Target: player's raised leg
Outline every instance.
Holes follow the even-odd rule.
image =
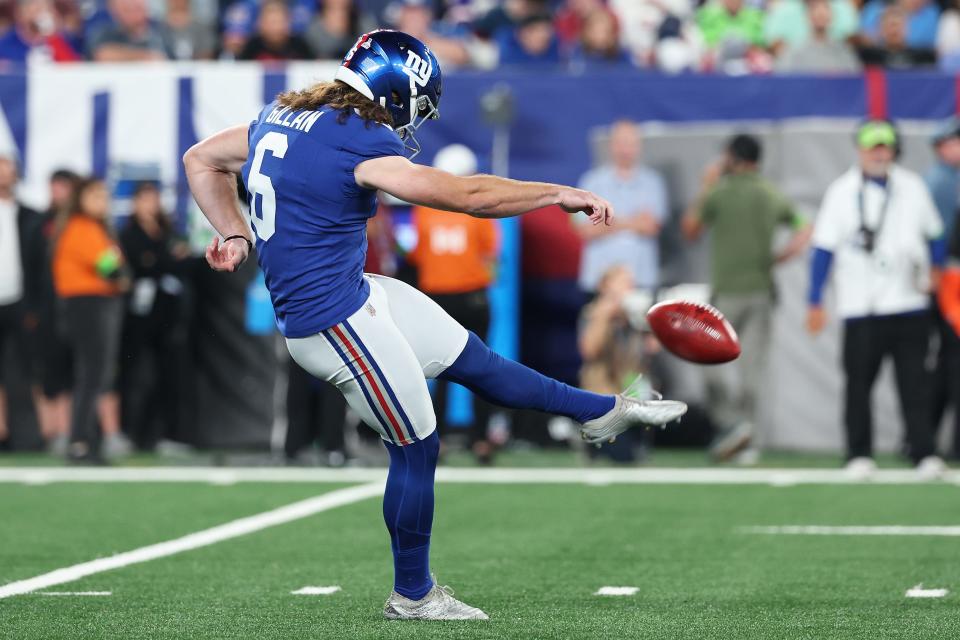
[[[534,409],[569,417],[581,423],[581,433],[586,440],[597,443],[613,438],[635,424],[660,425],[677,419],[687,411],[685,403],[654,398],[637,398],[624,392],[615,396],[591,393],[554,380],[490,350],[477,335],[468,332],[429,298],[414,288],[400,281],[380,276],[371,276],[386,291],[394,321],[415,353],[427,378],[437,377],[463,385],[489,401],[509,408]]]

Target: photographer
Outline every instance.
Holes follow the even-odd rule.
[[[884,358],[892,356],[910,455],[922,475],[935,478],[943,472],[944,464],[934,453],[929,411],[929,376],[925,368],[929,334],[929,293],[938,279],[937,268],[943,261],[942,222],[922,177],[895,164],[899,145],[898,132],[888,120],[866,121],[855,134],[860,161],[831,184],[823,199],[813,235],[814,250],[807,327],[811,334],[818,334],[825,327],[826,315],[823,305],[823,289],[834,262],[837,312],[844,321],[843,342],[843,365],[846,378],[844,419],[847,443],[847,469],[854,477],[867,477],[873,470],[871,391]]]
[[[642,305],[642,309],[634,310],[634,303],[635,284],[630,270],[625,265],[615,265],[602,274],[597,285],[597,297],[582,310],[579,340],[579,347],[583,363],[580,376],[580,387],[596,393],[616,393],[621,389],[628,388],[642,374],[648,374],[651,356],[659,350],[659,345],[654,337],[642,327],[643,312],[648,305]],[[617,462],[633,462],[636,458],[633,443],[633,435],[628,431],[620,435],[614,445],[605,447],[604,452]],[[637,385],[643,387],[650,383],[643,378]]]

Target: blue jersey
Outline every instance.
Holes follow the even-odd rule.
[[[376,191],[358,187],[353,176],[356,165],[365,160],[384,156],[403,155],[404,147],[398,135],[388,126],[365,121],[351,112],[342,124],[337,110],[294,111],[274,103],[267,106],[249,128],[249,156],[242,169],[242,178],[250,197],[250,211],[259,261],[274,307],[280,332],[288,339],[312,336],[348,318],[365,303],[370,290],[362,275],[367,249],[366,221],[376,213]]]

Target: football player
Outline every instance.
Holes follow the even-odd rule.
[[[364,273],[366,220],[375,214],[378,189],[411,203],[482,217],[503,218],[549,205],[587,214],[594,224],[613,224],[612,205],[590,192],[553,184],[524,182],[486,175],[459,177],[409,161],[405,147],[417,152],[416,131],[425,121],[439,117],[442,72],[433,53],[419,40],[399,31],[379,30],[361,36],[336,73],[335,80],[282,94],[250,124],[229,128],[195,145],[183,156],[191,189],[199,206],[223,239],[215,238],[206,251],[207,262],[216,270],[235,271],[255,248],[276,313],[278,326],[295,361],[312,375],[335,385],[362,419],[380,433],[391,458],[382,508],[394,555],[395,583],[383,613],[390,619],[487,619],[483,611],[460,602],[433,581],[428,562],[434,502],[434,475],[440,446],[426,379],[440,378],[461,384],[491,402],[514,408],[529,408],[569,417],[581,424],[581,436],[590,443],[609,441],[634,424],[659,425],[678,419],[687,409],[683,402],[590,393],[555,381],[491,351],[477,335],[468,332],[423,293],[395,279]],[[250,196],[249,223],[237,205],[233,174],[240,174]]]

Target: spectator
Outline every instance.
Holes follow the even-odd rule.
[[[658,68],[668,73],[676,73],[686,70],[699,70],[703,64],[705,46],[701,32],[695,24],[688,20],[684,20],[672,15],[668,15],[657,30],[656,36],[657,40],[655,49],[650,52],[650,63],[655,63]]]
[[[557,34],[561,46],[566,50],[570,50],[580,42],[587,19],[594,12],[607,9],[604,0],[565,0],[556,12],[554,21]]]
[[[121,345],[121,374],[122,422],[128,430],[128,434],[140,450],[152,450],[160,440],[174,438],[180,419],[179,412],[183,401],[179,383],[187,340],[183,299],[184,289],[181,277],[189,250],[187,245],[176,238],[171,220],[162,208],[158,186],[151,182],[143,182],[136,186],[132,200],[132,217],[118,237],[133,282],[126,302]]]
[[[939,327],[941,339],[934,386],[936,396],[933,403],[934,419],[932,425],[935,437],[939,428],[946,406],[953,405],[954,419],[950,457],[955,460],[960,460],[960,411],[956,411],[960,404],[960,225],[954,225],[949,244],[949,256],[938,292],[938,306]]]
[[[48,449],[52,454],[62,457],[66,455],[69,441],[72,380],[72,364],[70,347],[65,341],[59,328],[56,293],[54,288],[50,257],[57,223],[69,215],[70,206],[75,197],[75,191],[80,180],[78,175],[69,170],[59,169],[52,174],[49,183],[50,202],[42,220],[43,249],[42,290],[39,306],[37,334],[39,341],[39,353],[41,361],[41,394],[36,404],[41,433],[48,444]]]
[[[2,0],[0,3],[0,33],[4,32],[12,26],[14,22],[15,3],[14,0]]]
[[[952,238],[960,200],[960,118],[955,117],[939,125],[931,140],[936,156],[935,162],[926,172],[925,179],[944,226],[944,237]]]
[[[263,0],[237,0],[228,5],[224,11],[224,26],[246,39],[253,36],[262,6],[267,3]],[[319,0],[281,0],[289,10],[290,32],[301,36],[307,29],[316,12]]]
[[[428,295],[465,328],[486,340],[490,322],[490,307],[488,295],[498,248],[496,223],[492,220],[460,216],[423,206],[415,206],[412,211],[413,222],[417,233],[417,245],[409,257],[417,268],[419,289]],[[486,437],[491,407],[483,400],[475,397],[473,404],[474,418],[468,432],[471,449],[481,463],[490,463],[494,451]],[[455,175],[466,176],[476,174],[477,160],[471,149],[456,143],[440,149],[434,160],[434,166]],[[438,380],[434,398],[438,427],[442,437],[449,433],[446,423],[446,408],[449,385]]]
[[[642,137],[635,123],[624,120],[613,123],[609,131],[609,163],[586,173],[580,180],[580,187],[598,194],[611,202],[617,213],[617,223],[612,226],[589,224],[589,220],[582,216],[576,219],[580,233],[586,243],[580,270],[580,285],[585,291],[595,292],[602,276],[613,266],[619,264],[626,266],[637,286],[651,288],[659,285],[659,258],[658,237],[669,210],[665,185],[660,175],[641,164],[642,152]]]
[[[513,30],[526,18],[548,12],[548,0],[503,0],[473,23],[473,30],[478,36],[485,39],[493,39],[502,31]]]
[[[244,2],[237,2],[227,7],[223,17],[220,48],[216,56],[218,60],[233,60],[238,59],[248,41],[255,19],[257,6]]]
[[[808,43],[815,38],[814,33],[815,29],[814,18],[823,19],[821,8],[815,16],[811,8],[809,0],[781,0],[769,7],[764,24],[765,39],[773,51],[779,54],[786,50],[792,49]],[[857,9],[850,0],[828,0],[830,17],[826,31],[826,37],[833,42],[843,42],[855,35],[859,28]]]
[[[712,0],[697,10],[696,19],[708,47],[717,50],[730,40],[750,46],[764,46],[763,25],[763,11],[752,6],[745,6],[744,0]]]
[[[525,17],[515,29],[502,29],[497,36],[497,43],[499,50],[499,63],[503,66],[516,65],[531,66],[558,65],[561,61],[559,46],[554,30],[551,16],[547,13],[538,13]]]
[[[359,9],[354,0],[323,0],[319,10],[313,18],[305,34],[305,38],[317,57],[323,59],[340,59],[346,55],[359,35],[376,28],[376,22],[371,19],[367,13]]]
[[[577,350],[576,329],[579,315],[584,302],[584,295],[578,285],[578,280],[582,251],[582,240],[574,227],[573,218],[554,205],[525,214],[520,220],[522,275],[520,344],[522,363],[569,384],[577,384],[581,362]]]
[[[933,65],[936,61],[934,49],[925,48],[913,48],[909,46],[906,38],[907,34],[907,24],[903,10],[896,6],[891,6],[881,16],[879,42],[877,46],[871,45],[864,46],[859,52],[860,58],[864,65],[876,65],[894,69],[907,69],[916,67]]]
[[[578,324],[585,297],[577,282],[582,248],[582,241],[575,227],[572,217],[556,206],[549,206],[528,213],[520,218],[521,248],[521,317],[519,343],[522,363],[568,384],[578,385],[582,362],[577,347]],[[512,416],[511,433],[520,438],[546,444],[556,439],[563,440],[565,434],[548,430],[548,426],[554,418],[537,411],[519,411]],[[574,424],[569,424],[569,435],[574,435]]]
[[[957,6],[957,0],[948,0],[942,13],[938,25],[935,47],[940,68],[945,71],[955,73],[960,70],[960,11]]]
[[[810,27],[809,37],[804,41],[791,45],[787,45],[786,50],[778,62],[777,69],[782,72],[805,73],[854,73],[860,71],[860,63],[850,48],[844,41],[831,37],[830,28],[832,21],[832,4],[827,0],[806,0],[807,12],[806,21]]]
[[[151,22],[145,0],[110,0],[110,13],[115,24],[101,28],[93,35],[88,43],[88,54],[91,59],[100,62],[126,62],[164,60],[170,57],[170,47],[161,30]]]
[[[960,453],[960,411],[956,410],[960,403],[960,339],[938,305],[933,305],[936,339],[933,343],[936,347],[934,355],[936,359],[931,387],[933,391],[932,404],[931,426],[936,437],[948,404],[954,406],[953,453]],[[960,119],[952,118],[940,125],[931,140],[936,154],[936,162],[926,171],[925,180],[941,218],[945,230],[944,237],[952,239],[957,237],[954,231],[958,208],[960,204]],[[950,241],[951,257],[960,256],[960,246]],[[956,317],[955,311],[951,308],[951,314]],[[956,306],[956,302],[951,301],[951,307]]]
[[[83,59],[83,54],[86,50],[84,45],[85,29],[85,23],[83,14],[79,5],[79,0],[52,0],[55,14],[57,18],[58,26],[60,33],[76,54],[78,59]]]
[[[467,49],[462,40],[451,30],[438,23],[433,23],[433,10],[427,0],[400,0],[395,22],[396,28],[421,40],[433,51],[442,65],[464,66],[470,62],[470,57]]]
[[[772,317],[775,298],[773,268],[801,252],[809,238],[809,228],[786,198],[760,176],[761,144],[754,136],[740,134],[731,138],[721,161],[708,167],[701,192],[683,220],[683,232],[689,240],[697,239],[706,227],[711,231],[711,278],[712,302],[728,319],[740,338],[743,353],[738,360],[722,367],[713,367],[706,370],[710,405],[719,433],[710,451],[718,460],[727,460],[744,450],[741,462],[752,463],[757,454],[755,449],[748,449],[755,440],[758,428],[757,401],[764,378],[771,336]],[[779,252],[772,246],[777,226],[790,226],[794,231],[790,241]]]
[[[693,19],[695,3],[690,0],[609,0],[609,6],[619,19],[623,43],[638,63],[647,66],[656,63],[669,71],[678,71],[684,68],[698,68],[703,46],[702,37]],[[661,47],[665,49],[662,53],[663,61],[659,51]]]
[[[212,58],[217,46],[215,34],[210,26],[194,19],[190,0],[167,0],[165,22],[162,26],[165,41],[169,42],[172,58],[177,60],[208,59]]]
[[[873,461],[871,392],[884,358],[892,356],[910,455],[922,476],[939,476],[944,462],[935,456],[929,416],[929,377],[925,369],[929,332],[928,297],[937,273],[930,268],[943,262],[942,223],[922,177],[895,164],[899,138],[892,123],[874,119],[863,124],[856,134],[860,162],[835,180],[826,191],[816,222],[807,326],[812,335],[822,331],[827,320],[823,304],[823,288],[835,258],[838,315],[844,320],[843,343],[843,364],[845,375],[844,419],[847,445],[847,469],[853,476],[866,477],[876,468]]]
[[[292,33],[291,17],[289,8],[283,0],[265,0],[260,9],[257,21],[257,31],[245,45],[239,56],[241,60],[275,61],[311,59],[314,53],[303,38]]]
[[[6,372],[8,359],[4,357],[7,347],[13,347],[18,367],[25,363],[33,365],[33,354],[23,347],[34,343],[33,336],[36,324],[44,256],[40,215],[16,201],[16,189],[18,181],[18,168],[15,159],[9,156],[0,156],[0,445],[8,439],[9,434],[7,405],[3,385],[3,376]]]
[[[109,193],[102,180],[90,179],[79,183],[68,217],[61,223],[53,254],[53,274],[56,291],[61,300],[63,330],[71,348],[75,371],[75,384],[71,423],[71,440],[67,456],[70,461],[94,463],[129,452],[130,445],[119,429],[118,407],[112,392],[115,379],[122,314],[121,292],[127,286],[122,255],[109,230]],[[103,437],[99,453],[96,446],[98,439],[97,427],[98,413]]]
[[[871,0],[864,6],[861,16],[861,30],[868,41],[879,43],[886,41],[883,25],[884,16],[893,6],[898,9],[905,22],[905,47],[913,49],[933,49],[936,43],[937,29],[940,13],[939,6],[930,0],[896,0],[892,3],[884,0]]]
[[[82,59],[58,28],[58,17],[50,0],[19,0],[15,15],[15,22],[12,28],[0,37],[0,59],[18,63],[25,63],[29,60],[51,60],[57,62],[68,62]]]
[[[608,9],[600,9],[586,16],[584,21],[579,45],[574,51],[572,58],[575,64],[584,65],[630,65],[630,56],[620,44],[619,30],[615,16]]]
[[[649,381],[639,377],[649,372],[650,358],[659,348],[657,342],[642,324],[643,314],[638,317],[631,311],[628,299],[634,290],[633,277],[629,270],[621,265],[615,265],[603,274],[598,284],[597,298],[583,309],[580,325],[579,348],[583,361],[580,377],[580,388],[597,393],[619,393],[620,389],[628,388],[628,392],[650,394]],[[634,434],[628,431],[619,436],[614,447],[606,447],[607,452],[616,462],[632,462],[636,460],[636,452],[633,443]]]

